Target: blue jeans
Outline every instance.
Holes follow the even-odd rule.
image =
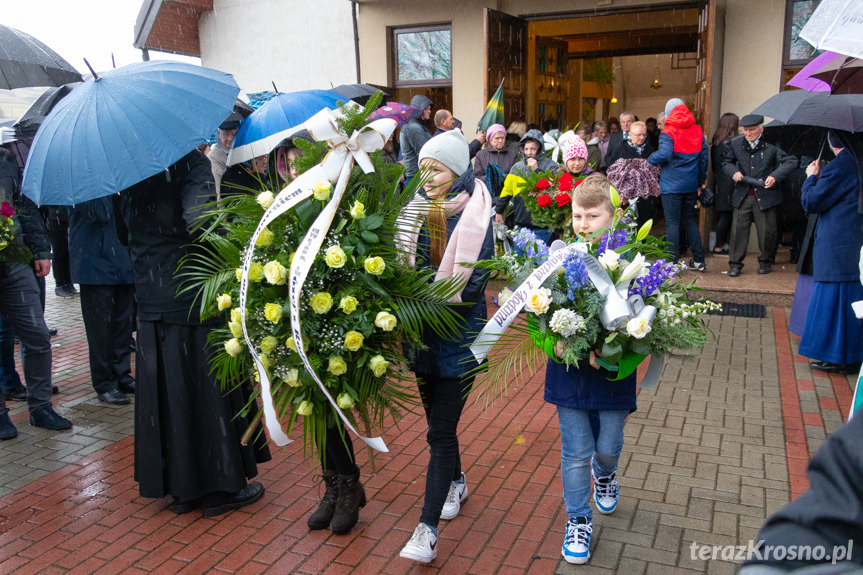
[[[695,205],[697,201],[697,192],[681,194],[662,193],[661,197],[666,223],[666,241],[669,246],[668,250],[671,255],[671,261],[676,261],[680,256],[680,233],[683,228],[689,241],[694,261],[700,263],[705,263],[705,256],[702,245]]]
[[[630,410],[610,411],[593,411],[599,421],[598,435],[595,439],[590,420],[591,411],[575,409],[558,406],[558,416],[561,435],[561,474],[565,506],[569,518],[584,517],[592,520],[592,510],[589,504],[591,479],[589,466],[593,457],[593,471],[599,478],[616,472],[618,461],[624,441],[623,428]]]

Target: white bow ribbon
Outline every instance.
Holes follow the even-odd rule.
[[[544,150],[552,150],[552,154],[551,159],[557,163],[561,153],[561,148],[566,141],[575,137],[577,135],[571,130],[568,131],[560,135],[556,138],[548,133],[545,133],[543,137]]]

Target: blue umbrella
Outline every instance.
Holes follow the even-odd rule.
[[[305,121],[324,108],[335,109],[339,101],[346,101],[345,97],[335,93],[323,90],[307,90],[290,93],[279,93],[253,112],[241,125],[227,160],[228,166],[243,162],[269,153],[283,140],[301,130]]]
[[[71,205],[119,192],[167,168],[204,141],[232,110],[239,88],[231,75],[191,64],[169,61],[150,61],[128,65],[96,76],[74,89],[53,108],[36,133],[25,168],[22,189],[25,195],[42,205]]]

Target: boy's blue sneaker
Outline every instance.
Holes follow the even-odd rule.
[[[562,547],[562,556],[568,563],[575,564],[586,564],[590,555],[590,539],[592,531],[592,523],[587,517],[578,517],[568,521],[566,525],[565,538]]]
[[[594,484],[594,501],[599,512],[603,514],[609,514],[614,511],[618,502],[619,494],[619,490],[618,483],[616,479],[616,473],[606,476],[600,477],[596,476],[591,466],[591,473]]]

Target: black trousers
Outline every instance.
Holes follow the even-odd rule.
[[[96,393],[105,393],[117,388],[121,384],[126,385],[132,382],[129,342],[131,338],[133,326],[134,288],[132,284],[118,285],[103,285],[81,284],[80,291],[82,315],[85,327],[89,351],[89,359],[92,383]]]
[[[357,475],[360,469],[356,466],[352,440],[347,430],[345,430],[339,419],[335,424],[327,428],[325,451],[321,458],[322,469],[326,471],[332,471],[339,475]]]
[[[772,264],[775,258],[777,237],[777,223],[776,216],[778,207],[773,207],[763,211],[759,207],[756,196],[747,196],[739,208],[734,209],[729,252],[730,268],[742,268],[747,251],[751,224],[755,222],[760,253],[758,260],[762,264]]]
[[[474,379],[449,379],[417,374],[420,379],[418,387],[425,412],[428,426],[427,439],[430,450],[430,456],[426,478],[425,496],[420,521],[432,527],[437,527],[442,509],[449,491],[451,482],[459,479],[462,471],[461,467],[457,429],[461,415]]]
[[[730,209],[726,211],[717,211],[717,218],[715,230],[716,234],[716,240],[715,247],[722,249],[726,243],[727,244],[730,236],[730,232],[733,219],[733,213]]]
[[[47,233],[49,237],[52,248],[53,257],[52,266],[52,273],[57,287],[71,285],[70,263],[68,237],[68,216],[64,210],[58,210],[57,213],[50,214],[45,218]]]

